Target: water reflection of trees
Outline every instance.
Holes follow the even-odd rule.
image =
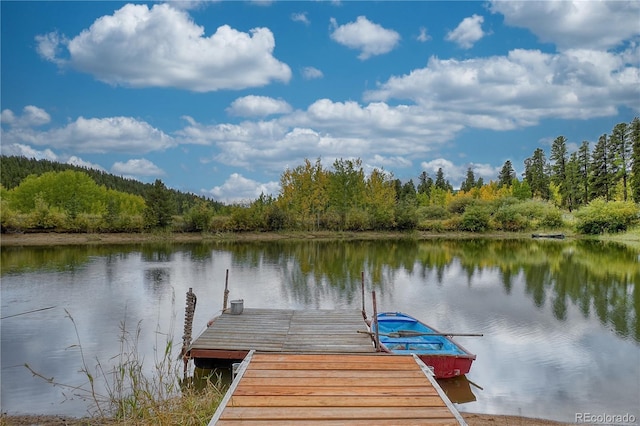
[[[438,285],[446,285],[443,276],[454,261],[462,268],[471,286],[473,276],[487,269],[498,270],[505,293],[511,294],[515,277],[522,276],[525,283],[525,290],[536,307],[541,308],[550,302],[553,315],[560,321],[566,320],[570,304],[574,306],[586,317],[594,314],[604,324],[610,325],[617,334],[640,341],[640,266],[636,252],[622,245],[589,241],[495,240],[486,239],[468,240],[437,240],[419,241],[407,239],[403,240],[311,242],[275,242],[230,245],[235,263],[257,267],[265,262],[279,266],[285,281],[282,286],[296,301],[309,305],[321,294],[334,293],[334,299],[357,300],[360,296],[360,280],[362,270],[372,287],[383,294],[401,270],[425,278],[431,274],[436,277]]]
[[[2,275],[6,274],[21,273],[44,270],[51,271],[72,271],[85,266],[92,257],[101,257],[124,256],[136,249],[134,245],[123,245],[121,246],[42,246],[25,248],[19,247],[3,247],[0,251],[0,270]]]
[[[83,267],[94,257],[104,257],[116,263],[134,253],[141,253],[141,259],[151,267],[145,277],[149,290],[158,291],[170,281],[169,272],[150,271],[174,261],[176,252],[184,253],[191,261],[200,263],[210,261],[216,251],[229,253],[232,258],[232,268],[261,268],[266,266],[277,269],[283,278],[282,291],[294,300],[311,307],[325,296],[350,303],[359,300],[361,273],[365,272],[366,282],[382,295],[392,287],[401,272],[425,279],[435,276],[437,285],[446,286],[445,272],[454,265],[461,267],[471,286],[475,276],[486,270],[497,271],[506,295],[511,294],[515,281],[524,279],[525,291],[539,309],[549,302],[554,316],[561,321],[566,319],[571,306],[575,307],[586,317],[594,315],[604,324],[611,326],[619,335],[640,341],[640,262],[637,252],[622,245],[592,241],[498,240],[483,239],[465,240],[420,240],[394,240],[224,243],[181,245],[166,244],[102,246],[3,248],[0,254],[1,274],[20,273],[42,270],[71,271]]]

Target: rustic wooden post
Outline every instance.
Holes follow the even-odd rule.
[[[184,325],[183,344],[181,352],[184,364],[183,375],[186,380],[189,359],[187,355],[192,339],[192,328],[197,299],[196,295],[193,292],[191,287],[186,296],[186,303]]]
[[[366,323],[367,319],[367,318],[365,306],[365,286],[364,275],[364,271],[362,271],[361,274],[361,283],[362,303],[362,314],[365,321]]]
[[[229,296],[228,283],[229,270],[227,269],[226,271],[225,286],[223,302],[223,312],[227,309],[228,299]]]
[[[372,291],[373,309],[373,323],[375,327],[375,343],[376,351],[379,352],[381,351],[380,344],[379,331],[377,313],[376,296],[375,291]]]

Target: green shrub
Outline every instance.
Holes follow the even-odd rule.
[[[349,231],[363,231],[368,229],[369,218],[367,212],[360,209],[353,208],[348,211],[345,220],[345,229]]]
[[[91,233],[104,231],[106,225],[101,215],[85,213],[80,213],[72,222],[73,229],[77,232]]]
[[[472,206],[467,208],[461,218],[460,227],[459,229],[463,231],[474,232],[483,232],[489,229],[489,224],[490,216],[488,210],[485,208],[476,206]]]
[[[142,232],[144,229],[144,220],[141,214],[136,215],[124,214],[118,217],[115,221],[112,228],[108,232]]]
[[[415,229],[418,223],[418,219],[417,208],[410,203],[406,202],[402,202],[397,205],[395,209],[395,228],[399,230],[411,230]]]
[[[184,215],[185,229],[188,232],[196,231],[197,232],[204,232],[209,230],[209,225],[214,213],[212,208],[206,202],[200,202],[195,205]]]
[[[454,214],[463,214],[467,208],[476,204],[476,200],[470,195],[464,196],[457,196],[449,203],[447,207],[448,211]]]
[[[546,202],[538,200],[529,200],[513,205],[515,211],[519,213],[528,219],[533,220],[542,218],[548,208],[552,207],[552,205]]]
[[[29,225],[29,215],[24,213],[20,213],[8,207],[8,206],[3,199],[0,208],[0,220],[2,232],[23,232],[28,229]]]
[[[287,222],[287,216],[286,212],[276,205],[270,205],[267,210],[265,220],[266,222],[267,230],[272,231],[278,231],[284,229]]]
[[[562,216],[562,212],[557,208],[553,209],[550,209],[545,212],[540,222],[543,227],[547,228],[561,228],[565,225]]]
[[[325,229],[336,231],[341,229],[341,221],[340,216],[336,211],[330,210],[325,213],[321,215],[320,222],[320,228]]]
[[[501,206],[496,212],[493,219],[497,229],[505,231],[517,232],[526,230],[530,225],[529,220],[519,212],[519,208],[515,205]]]
[[[229,216],[215,216],[211,219],[209,227],[211,232],[226,232],[231,231],[233,227],[232,220]]]
[[[439,220],[446,219],[450,217],[450,213],[445,207],[438,205],[429,205],[427,206],[422,206],[417,209],[417,215],[420,220]]]
[[[461,230],[461,217],[459,216],[455,216],[446,220],[442,221],[442,225],[445,231],[457,231]]]
[[[445,228],[442,220],[423,220],[418,223],[417,229],[421,231],[432,232],[444,232]]]
[[[640,208],[632,202],[624,202],[620,201],[608,202],[601,198],[592,201],[586,206],[575,213],[577,231],[584,234],[598,234],[606,232],[614,233],[627,230],[628,227],[638,222],[638,217],[640,213]]]
[[[57,208],[49,206],[42,196],[38,194],[35,199],[35,209],[30,212],[27,227],[33,229],[40,230],[61,229],[65,229],[66,215]]]

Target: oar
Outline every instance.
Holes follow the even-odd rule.
[[[483,387],[480,386],[467,378],[467,381],[472,385],[481,390],[484,390]]]
[[[401,337],[424,336],[450,336],[473,337],[482,337],[484,334],[474,333],[438,333],[424,332],[420,332],[409,330],[399,330],[398,332],[394,333]]]
[[[426,333],[418,332],[407,330],[401,330],[397,332],[387,333],[380,333],[380,335],[390,337],[404,337],[427,336],[450,336],[473,337],[480,337],[484,334],[470,333]],[[358,330],[358,333],[362,333],[372,335],[374,335],[374,333],[366,331]]]

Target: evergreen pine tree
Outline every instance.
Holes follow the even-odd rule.
[[[439,168],[436,174],[435,187],[439,189],[447,190],[448,189],[448,185],[444,178],[444,173],[442,168]]]
[[[546,172],[547,166],[546,157],[543,150],[541,148],[537,148],[534,152],[532,157],[525,159],[525,179],[528,183],[534,197],[538,197],[548,201],[550,197],[549,178]]]
[[[419,178],[419,182],[420,182],[416,191],[420,194],[429,194],[432,186],[433,186],[433,181],[431,177],[424,171],[420,174]]]
[[[632,147],[631,168],[631,190],[632,196],[635,202],[640,203],[640,119],[635,116],[630,125],[630,138]]]
[[[466,179],[462,183],[460,189],[465,192],[469,192],[470,190],[476,186],[476,182],[474,173],[471,167],[469,167],[467,171]]]
[[[498,186],[501,187],[505,186],[510,187],[514,178],[516,177],[512,164],[510,160],[506,160],[498,176]]]
[[[587,205],[590,199],[589,196],[590,195],[589,188],[590,190],[589,181],[590,159],[589,142],[584,140],[579,148],[577,162],[578,160],[578,169],[579,179],[581,183],[581,203]]]
[[[146,205],[146,209],[144,213],[145,223],[147,227],[154,228],[164,228],[170,225],[172,220],[172,216],[176,210],[172,195],[171,193],[160,179],[156,179],[153,185],[148,191],[145,197]]]
[[[622,179],[623,187],[623,195],[624,201],[627,201],[627,192],[630,162],[632,150],[632,146],[631,137],[627,123],[619,123],[613,129],[610,140],[610,148],[612,161],[615,167],[616,175],[613,183],[619,179]]]
[[[609,157],[609,143],[607,134],[603,134],[599,139],[593,151],[590,166],[590,184],[591,198],[603,197],[607,201],[609,201],[611,196],[612,186],[611,160]]]
[[[551,148],[550,161],[554,162],[550,166],[551,174],[550,179],[554,184],[558,186],[562,200],[562,206],[567,206],[569,197],[567,181],[566,165],[568,160],[567,156],[566,139],[564,136],[559,136],[554,141]]]

